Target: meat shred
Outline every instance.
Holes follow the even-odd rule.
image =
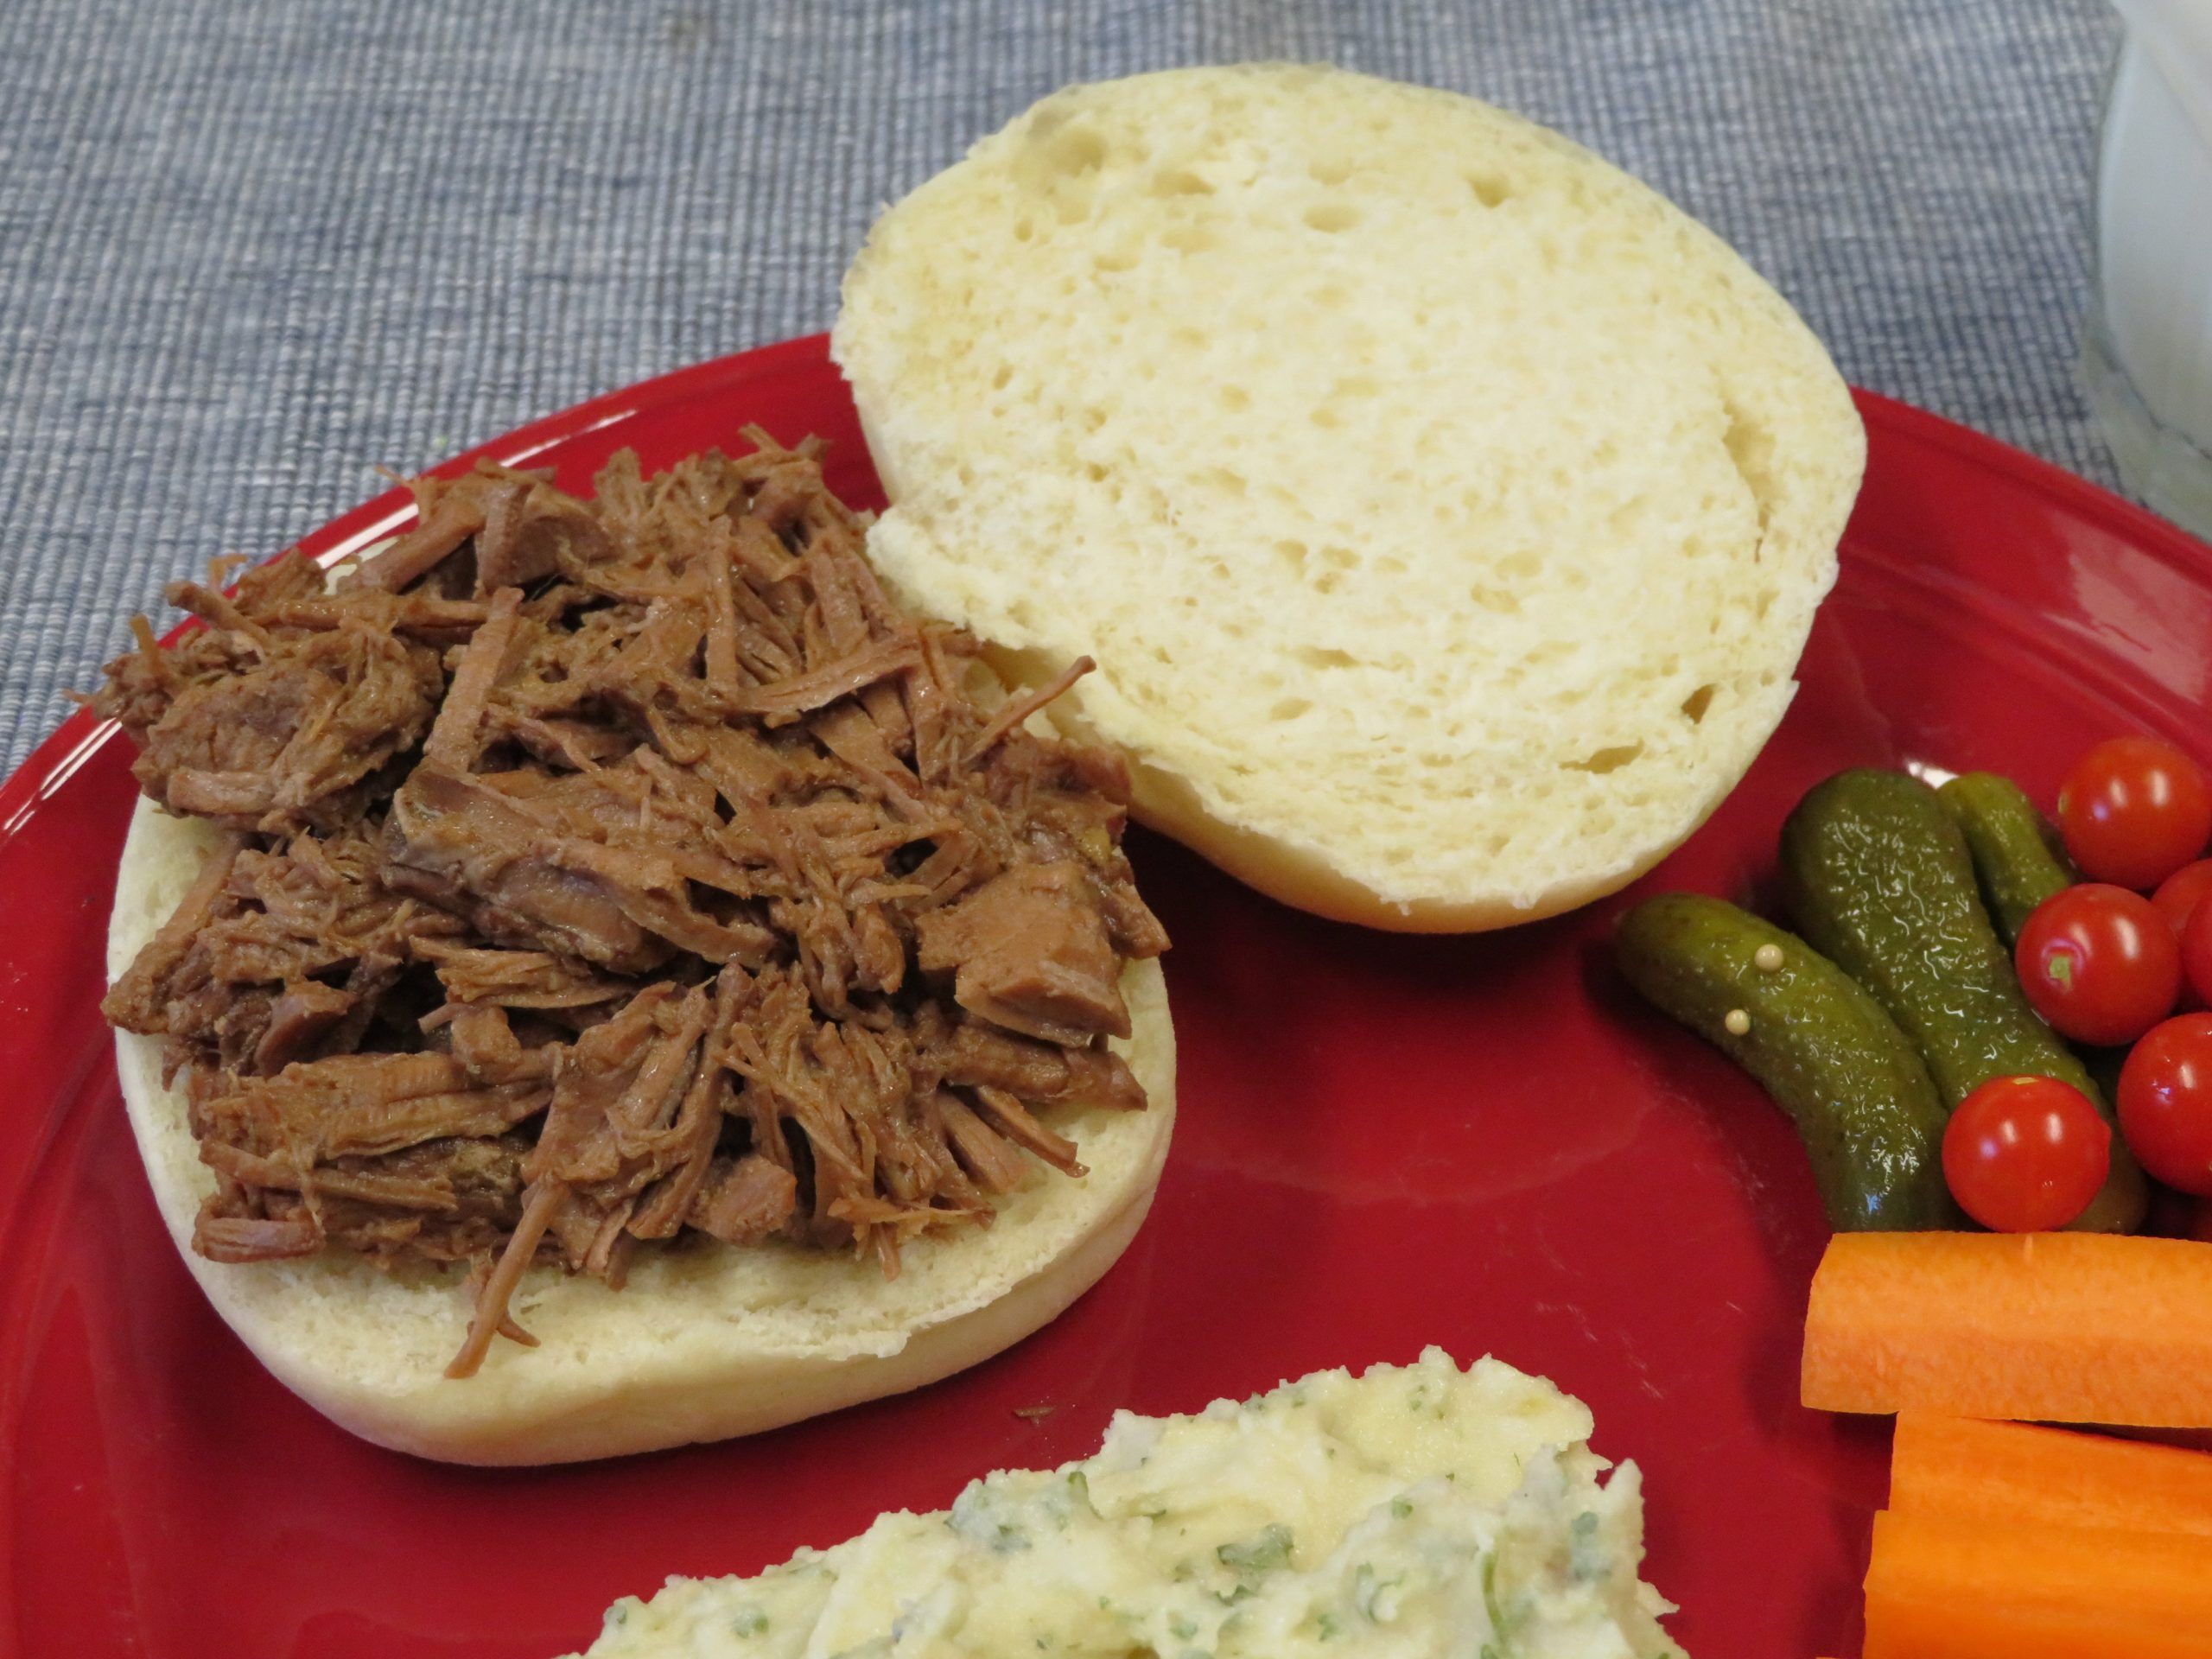
[[[751,454],[702,454],[651,479],[625,451],[579,501],[537,474],[486,464],[458,480],[416,481],[417,526],[335,582],[300,555],[168,595],[206,624],[162,647],[144,623],[92,702],[137,740],[143,792],[226,831],[194,887],[103,1003],[116,1026],[160,1037],[217,1189],[200,1213],[194,1247],[215,1261],[249,1262],[346,1248],[378,1261],[468,1264],[476,1308],[450,1374],[473,1373],[497,1334],[529,1342],[507,1310],[524,1269],[540,1262],[620,1285],[638,1248],[732,1248],[776,1239],[865,1254],[893,1274],[906,1239],[989,1221],[992,1200],[1042,1165],[1079,1175],[1077,1146],[1043,1120],[1073,1102],[1141,1109],[1144,1091],[1104,1039],[1129,1033],[1121,969],[1167,946],[1122,852],[1128,780],[1116,757],[1030,734],[1022,720],[1089,664],[1020,701],[1001,700],[966,635],[893,605],[862,556],[863,524],[825,489],[812,443],[789,451],[754,429]]]

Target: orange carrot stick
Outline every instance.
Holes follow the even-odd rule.
[[[1866,1592],[1864,1659],[2212,1659],[2212,1538],[2006,1522],[1885,1512],[1877,1516]]]
[[[1914,1410],[1897,1414],[1889,1504],[1900,1513],[2212,1535],[2212,1457],[2202,1452],[2024,1424],[1968,1421]]]
[[[2087,1233],[2083,1234],[1840,1233],[1831,1241],[1812,1286],[1802,1371],[1802,1400],[1811,1408],[1877,1414],[1917,1407],[1961,1416],[2172,1427],[2212,1427],[2212,1243]]]

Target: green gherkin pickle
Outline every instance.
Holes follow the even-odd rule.
[[[1791,913],[1805,939],[1861,984],[1885,1007],[1920,1053],[1948,1110],[1986,1080],[2012,1075],[2047,1075],[2079,1089],[2110,1122],[2112,1110],[2078,1058],[2031,1010],[1981,901],[1967,841],[1933,789],[1902,772],[1865,768],[1840,773],[1810,790],[1783,826],[1782,861]],[[2148,1193],[2141,1170],[2115,1134],[2107,1185],[2074,1226],[2092,1230],[2130,1231],[2141,1222]]]
[[[1615,957],[1624,976],[1648,1001],[1712,1043],[1751,1073],[1791,1119],[1807,1147],[1831,1224],[1840,1230],[1937,1229],[1963,1225],[1948,1194],[1941,1166],[1941,1143],[1947,1111],[1919,1056],[1887,1014],[1859,984],[1802,941],[1722,899],[1675,893],[1646,900],[1623,917],[1615,937]]]
[[[1969,850],[1982,896],[2005,944],[2015,944],[2029,915],[2045,900],[2079,880],[2056,831],[2015,783],[1993,772],[1970,772],[1954,778],[1939,787],[1936,795],[1962,833]]]

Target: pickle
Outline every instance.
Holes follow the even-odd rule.
[[[1657,1008],[1696,1032],[1749,1071],[1793,1122],[1808,1151],[1830,1222],[1839,1230],[1945,1229],[1963,1225],[1948,1192],[1940,1160],[1946,1110],[1920,1057],[1884,1009],[1858,983],[1801,940],[1719,899],[1675,893],[1647,899],[1623,917],[1615,937],[1616,960],[1630,982]],[[1740,1032],[1729,1027],[1731,1013],[1748,1017]]]
[[[1979,895],[1974,863],[1963,835],[1931,788],[1901,772],[1866,769],[1842,772],[1810,790],[1783,826],[1782,861],[1790,912],[1804,938],[1870,992],[1917,1049],[1948,1111],[1979,1084],[1996,1077],[2042,1074],[2079,1089],[2110,1122],[2112,1109],[2077,1058],[2029,1006]],[[2141,1171],[2115,1134],[2107,1185],[2074,1226],[2094,1230],[2128,1231],[2141,1222],[2148,1194]]]
[[[2078,880],[2056,831],[2015,783],[1993,772],[1971,772],[1951,779],[1937,790],[1938,798],[1962,833],[1970,853],[1982,896],[2001,938],[2008,946],[2016,943],[2029,915],[2045,900]]]

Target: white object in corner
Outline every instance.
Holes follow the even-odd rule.
[[[2128,28],[2112,85],[2100,154],[2097,190],[2098,291],[2084,342],[2082,366],[2092,401],[2126,482],[2155,508],[2201,535],[2212,537],[2212,0],[2114,0]]]

